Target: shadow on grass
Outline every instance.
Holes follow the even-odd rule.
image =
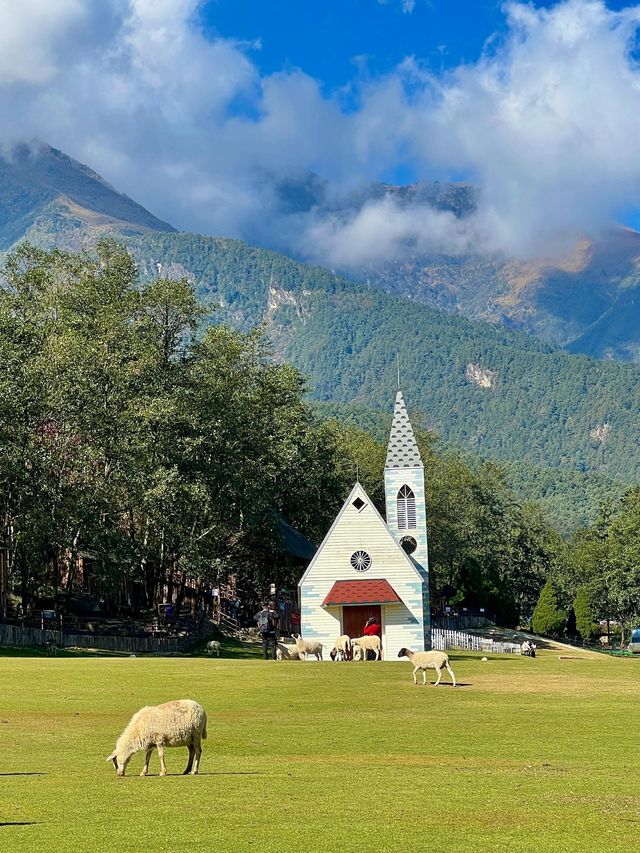
[[[0,772],[0,777],[35,776],[44,776],[48,774],[42,772]]]
[[[25,658],[39,658],[55,660],[59,658],[90,658],[102,657],[119,658],[132,656],[129,652],[115,652],[108,650],[98,649],[60,648],[55,656],[47,655],[46,650],[38,646],[0,646],[0,658],[4,657]]]
[[[0,827],[13,826],[29,826],[36,825],[36,821],[17,821],[15,822],[0,822]]]
[[[257,771],[211,771],[207,772],[200,772],[195,776],[263,776],[267,774]],[[177,778],[181,777],[188,778],[193,774],[177,773],[167,773],[165,778]],[[159,774],[150,774],[143,778],[160,778]]]
[[[488,659],[488,662],[494,661],[498,661],[502,663],[507,662],[516,662],[521,660],[528,659],[524,656],[512,654],[507,654],[503,655],[489,652],[485,655]],[[460,653],[453,651],[448,652],[451,661],[463,661],[465,660],[477,662],[482,662],[480,655],[483,653],[467,654]]]

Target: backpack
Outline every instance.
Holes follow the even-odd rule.
[[[268,633],[273,629],[271,624],[272,620],[268,611],[263,609],[258,615],[257,626],[260,633]]]

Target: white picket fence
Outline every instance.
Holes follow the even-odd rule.
[[[432,648],[439,650],[463,650],[501,654],[521,654],[521,646],[515,643],[495,641],[491,639],[453,630],[433,628],[431,632]]]

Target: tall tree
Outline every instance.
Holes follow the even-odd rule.
[[[557,590],[552,578],[548,578],[541,592],[532,616],[532,627],[535,632],[542,635],[556,636],[561,633],[566,623],[567,615],[565,611],[560,608]]]

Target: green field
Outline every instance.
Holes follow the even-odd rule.
[[[640,826],[640,794],[637,790],[640,663],[601,656],[564,660],[547,652],[536,659],[498,658],[482,663],[477,656],[453,654],[453,666],[462,687],[413,688],[409,663],[325,664],[248,660],[0,657],[0,851],[111,851],[437,851],[628,851],[636,848]],[[203,703],[210,717],[200,777],[158,777],[157,754],[152,760],[150,778],[138,778],[144,755],[134,757],[123,780],[105,760],[132,712],[144,705],[187,696]],[[170,775],[185,769],[186,748],[166,752]]]

